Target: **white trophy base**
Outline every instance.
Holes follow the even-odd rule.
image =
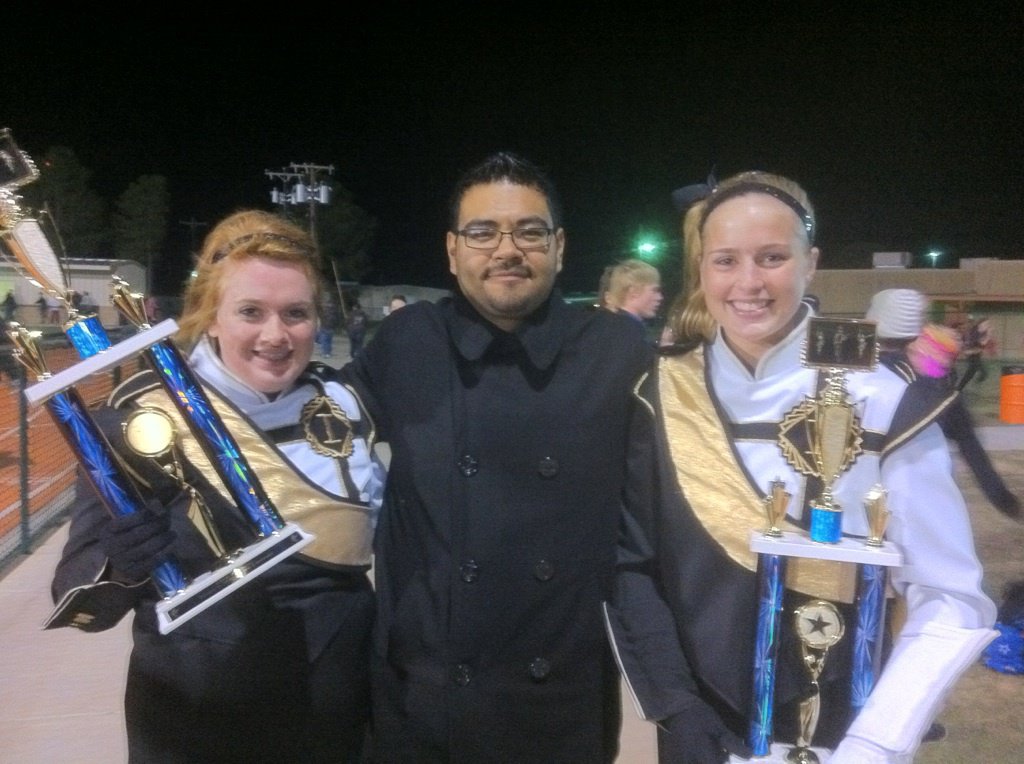
[[[167,319],[159,324],[129,337],[94,355],[79,361],[72,366],[60,372],[48,376],[23,390],[26,400],[32,405],[37,405],[73,386],[87,377],[106,370],[123,362],[134,358],[154,344],[174,334],[179,329],[174,319]]]
[[[877,566],[898,567],[902,565],[902,553],[894,543],[885,540],[878,546],[868,546],[864,540],[845,537],[836,543],[813,542],[806,534],[788,531],[783,531],[779,537],[766,536],[763,531],[752,531],[750,535],[750,550],[759,553],[795,557],[801,557]]]
[[[169,633],[287,557],[299,551],[314,540],[315,536],[303,530],[293,523],[288,523],[278,531],[232,555],[225,564],[214,570],[197,577],[185,589],[160,601],[156,607],[159,629],[162,635]]]
[[[759,764],[788,764],[788,756],[795,746],[781,743],[773,743],[768,754],[763,756],[753,756],[749,759],[743,759],[731,754],[728,764],[742,764],[752,762]],[[825,748],[811,747],[810,751],[815,754],[820,764],[827,764],[831,756],[831,751]]]

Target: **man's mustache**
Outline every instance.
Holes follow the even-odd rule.
[[[531,269],[522,264],[517,264],[503,265],[499,264],[488,268],[485,273],[485,278],[489,278],[493,275],[503,275],[510,274],[522,278],[529,278],[533,275]]]

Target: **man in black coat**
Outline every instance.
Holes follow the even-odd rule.
[[[392,454],[384,505],[375,543],[379,617],[373,655],[375,750],[383,762],[611,762],[616,758],[620,725],[619,679],[606,638],[602,610],[614,563],[616,537],[632,492],[630,474],[641,488],[652,438],[650,408],[633,393],[651,361],[652,349],[636,341],[636,327],[625,316],[570,307],[554,288],[566,241],[553,186],[535,166],[509,154],[496,154],[463,176],[453,195],[446,251],[459,293],[436,303],[420,301],[390,315],[345,372],[368,395]]]

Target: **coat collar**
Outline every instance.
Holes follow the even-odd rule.
[[[465,297],[459,294],[452,298],[449,311],[444,314],[448,331],[457,350],[467,361],[478,361],[491,346],[514,348],[521,348],[534,368],[545,369],[551,366],[565,342],[571,334],[577,322],[573,320],[573,310],[564,301],[559,290],[555,289],[544,303],[513,332],[505,332],[481,316]]]

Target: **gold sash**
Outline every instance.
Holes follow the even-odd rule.
[[[705,359],[702,346],[681,356],[668,356],[661,359],[659,369],[659,388],[667,438],[679,485],[698,519],[733,561],[752,571],[756,570],[757,554],[749,549],[751,531],[765,528],[767,520],[761,497],[754,489],[740,466],[704,383]],[[801,593],[834,601],[853,602],[856,589],[856,568],[855,564],[791,557],[786,565],[786,586]],[[780,526],[782,530],[802,532],[795,524],[784,520]],[[765,476],[765,486],[770,480],[776,476]]]
[[[217,413],[233,437],[276,510],[286,522],[294,522],[317,538],[299,554],[332,564],[362,566],[371,564],[373,531],[369,509],[326,494],[310,484],[281,453],[269,444],[235,408],[212,389],[204,386],[204,390]],[[168,400],[166,392],[157,389],[137,397],[140,404],[159,408],[171,416],[180,435],[176,442],[187,459],[197,466],[227,501],[234,504],[231,495],[178,411]]]

